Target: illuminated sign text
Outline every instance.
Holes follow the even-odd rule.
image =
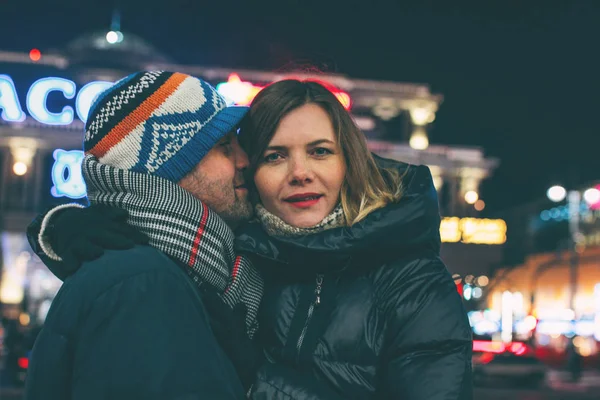
[[[460,242],[468,244],[481,244],[496,245],[506,243],[506,233],[507,227],[505,221],[500,219],[461,218],[455,217],[447,217],[442,219],[440,226],[440,234],[442,242],[446,242],[453,243]]]
[[[53,186],[50,193],[55,197],[67,197],[75,199],[86,197],[86,186],[82,176],[81,165],[83,159],[84,153],[78,150],[68,151],[58,149],[53,152],[53,156],[55,160],[52,170],[52,178]]]
[[[68,125],[72,123],[76,114],[81,121],[85,122],[93,101],[98,94],[112,85],[114,83],[103,81],[94,81],[83,86],[76,97],[76,84],[72,80],[55,77],[47,77],[35,81],[30,87],[26,96],[26,105],[29,115],[41,123],[51,125]],[[9,122],[22,122],[26,116],[19,101],[13,80],[7,75],[0,75],[0,118]],[[64,106],[60,112],[52,112],[48,110],[47,103],[48,95],[52,92],[59,92],[67,99],[75,99],[75,110],[70,106]]]

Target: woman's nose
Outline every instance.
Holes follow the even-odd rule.
[[[290,183],[304,183],[312,180],[314,175],[310,166],[305,160],[293,160],[291,164],[290,179]]]

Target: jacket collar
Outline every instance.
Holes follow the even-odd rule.
[[[253,222],[241,227],[237,234],[236,247],[239,252],[248,253],[263,259],[275,262],[278,266],[287,265],[296,267],[301,264],[303,270],[322,272],[345,269],[358,260],[375,260],[383,262],[400,257],[404,254],[420,249],[439,253],[440,244],[439,227],[440,219],[437,195],[429,169],[425,166],[416,166],[391,160],[375,157],[379,167],[395,168],[402,175],[403,197],[397,202],[375,211],[359,222],[350,227],[340,227],[305,236],[290,238],[268,236],[259,223]],[[256,266],[261,267],[260,261]]]

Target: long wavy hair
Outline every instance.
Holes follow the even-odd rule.
[[[402,195],[401,176],[394,170],[379,168],[368,148],[364,134],[356,125],[352,118],[335,96],[325,85],[317,81],[288,79],[276,82],[261,90],[254,99],[240,129],[239,139],[242,146],[248,154],[250,162],[250,172],[254,175],[264,152],[271,141],[282,119],[290,112],[306,104],[316,104],[329,115],[346,164],[346,175],[341,190],[340,199],[347,224],[351,225],[363,219],[370,213],[400,199]]]

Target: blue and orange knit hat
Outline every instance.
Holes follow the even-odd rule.
[[[220,139],[237,127],[247,111],[249,107],[228,106],[223,98],[211,85],[200,79],[185,74],[159,71],[146,71],[133,74],[119,81],[98,96],[91,108],[85,129],[84,153],[93,155],[102,163],[118,168],[159,176],[177,182],[190,172]]]

